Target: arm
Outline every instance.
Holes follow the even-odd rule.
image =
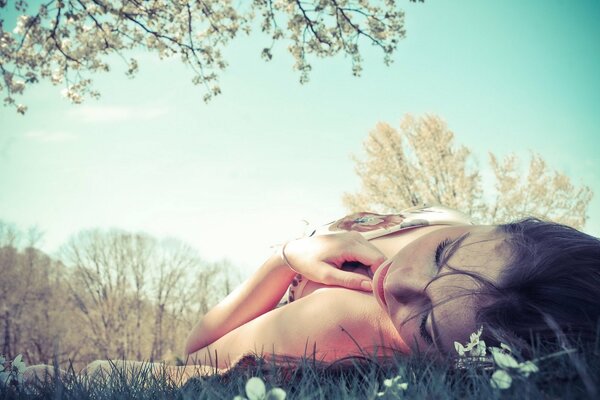
[[[403,347],[389,317],[385,314],[372,295],[368,293],[336,287],[320,289],[309,295],[285,306],[268,312],[233,330],[214,342],[192,354],[191,362],[221,368],[228,368],[235,364],[242,356],[253,353],[267,357],[272,354],[285,355],[296,357],[312,357],[314,349],[317,360],[328,362],[352,355],[362,355],[361,350],[371,355],[377,346],[379,355],[390,355],[390,348],[398,349]]]
[[[189,354],[208,345],[236,328],[274,308],[277,304],[287,289],[295,273],[286,266],[276,252],[255,273],[218,304],[204,315],[200,321],[194,326],[186,341],[185,352]]]
[[[273,309],[281,298],[295,275],[294,271],[286,265],[279,253],[275,253],[264,263],[254,275],[237,288],[202,318],[191,331],[186,344],[186,353],[189,354],[208,345],[234,329]],[[369,278],[357,273],[343,271],[339,269],[345,261],[357,261],[373,267],[378,266],[385,258],[379,250],[356,232],[343,233],[304,238],[290,242],[286,253],[295,270],[311,280],[328,285],[337,285],[355,289],[371,290],[371,283]]]

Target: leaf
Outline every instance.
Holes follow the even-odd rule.
[[[493,373],[491,379],[490,377],[490,382],[491,386],[497,389],[501,389],[502,390],[507,389],[511,386],[512,382],[512,378],[506,371],[502,370],[498,370]]]
[[[490,348],[495,363],[498,367],[503,369],[514,368],[518,368],[519,364],[512,355],[503,353],[500,349],[496,348]]]
[[[279,388],[272,388],[267,394],[266,399],[269,400],[285,400],[286,396],[286,392],[283,389]]]
[[[531,373],[535,373],[539,371],[539,369],[536,364],[535,364],[531,361],[527,361],[518,365],[518,370],[523,376],[528,377]]]
[[[454,344],[456,352],[460,355],[458,356],[464,356],[465,350],[465,349],[461,343],[455,341]]]
[[[500,346],[503,351],[504,349],[504,351],[512,354],[512,349],[507,345],[503,343],[500,343]]]
[[[15,368],[19,374],[21,374],[25,371],[26,367],[26,365],[24,361],[22,361],[22,354],[20,354],[16,356],[12,363],[13,368]]]
[[[5,372],[0,372],[0,385],[5,385],[7,384],[11,374],[10,375],[10,372],[3,371]]]
[[[265,399],[266,392],[266,388],[264,383],[261,378],[256,377],[252,377],[246,382],[245,388],[246,394],[249,400],[261,400]]]

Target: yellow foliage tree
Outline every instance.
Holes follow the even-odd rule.
[[[381,213],[394,213],[408,207],[428,203],[442,204],[465,212],[481,223],[500,223],[528,216],[536,216],[580,228],[585,225],[587,208],[592,197],[592,191],[586,186],[576,187],[566,175],[550,169],[540,155],[532,153],[527,171],[522,170],[517,155],[511,154],[501,160],[490,151],[489,156],[494,178],[494,189],[484,192],[480,170],[471,156],[471,152],[467,147],[454,145],[454,134],[440,117],[433,115],[416,118],[407,114],[403,119],[398,130],[385,123],[378,123],[364,143],[366,157],[362,160],[354,156],[356,174],[361,178],[362,188],[356,193],[344,193],[342,202],[351,212],[368,210]]]

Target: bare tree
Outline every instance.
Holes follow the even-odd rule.
[[[62,361],[77,358],[81,341],[74,333],[76,324],[73,317],[73,307],[68,298],[63,266],[58,262],[34,247],[43,236],[37,228],[32,228],[25,234],[14,227],[0,222],[0,269],[2,278],[0,282],[0,303],[2,307],[0,318],[1,352],[12,357],[19,353],[23,353],[28,361],[48,362],[55,357]]]
[[[465,212],[481,223],[499,223],[531,215],[546,218],[580,228],[585,224],[587,208],[593,194],[587,186],[575,187],[566,175],[551,170],[539,155],[532,153],[528,171],[523,171],[516,156],[510,155],[500,162],[494,154],[488,153],[495,180],[494,189],[484,193],[480,172],[467,147],[454,145],[454,135],[441,118],[430,114],[418,119],[407,114],[403,119],[399,130],[380,122],[370,133],[364,144],[366,157],[362,160],[354,156],[356,174],[361,178],[362,186],[358,193],[344,194],[343,202],[351,211],[368,210],[385,213],[397,212],[404,208],[425,203],[439,203]]]
[[[124,234],[115,231],[105,234],[98,230],[81,232],[63,248],[63,258],[73,269],[73,275],[71,291],[75,302],[83,314],[88,326],[87,335],[92,345],[100,351],[105,352],[104,357],[127,357],[125,346],[127,311],[129,301],[127,297],[130,287],[125,266],[122,261],[119,247],[128,245],[122,239]]]
[[[195,302],[205,303],[211,301],[203,297],[211,294],[194,292],[194,281],[198,275],[211,275],[217,272],[204,262],[192,247],[175,239],[158,240],[145,234],[136,234],[113,230],[106,232],[95,230],[82,232],[73,238],[63,249],[63,260],[73,271],[72,288],[73,298],[86,322],[88,336],[102,357],[114,357],[163,359],[166,354],[174,354],[181,350],[180,342],[189,328],[189,312]]]
[[[187,278],[191,276],[195,270],[201,269],[202,261],[194,250],[188,245],[173,239],[162,240],[154,258],[154,270],[156,274],[152,287],[153,300],[156,304],[155,311],[152,353],[151,359],[161,359],[165,351],[166,342],[172,344],[178,340],[173,335],[176,331],[176,321],[180,320],[185,308],[186,302],[189,301],[185,287]],[[180,350],[170,348],[169,351]]]
[[[51,258],[34,247],[43,238],[38,229],[33,228],[24,233],[13,226],[0,222],[0,351],[11,358],[22,352],[30,363],[47,363],[57,357],[60,362],[70,361],[80,365],[98,358],[173,359],[181,355],[182,342],[194,321],[233,288],[239,281],[230,262],[205,263],[192,247],[175,239],[158,240],[146,234],[120,231],[87,230],[75,235],[62,249],[62,262]]]

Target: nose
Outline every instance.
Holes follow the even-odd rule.
[[[393,299],[394,302],[404,305],[411,304],[424,304],[430,301],[429,297],[426,291],[427,286],[431,280],[431,276],[428,275],[411,267],[406,267],[395,271],[391,271],[386,278],[384,285],[384,289],[386,300]]]

